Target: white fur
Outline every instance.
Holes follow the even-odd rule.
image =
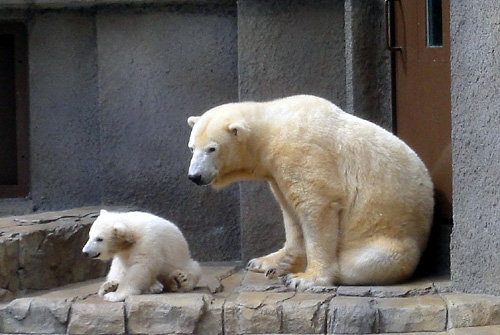
[[[93,258],[104,260],[113,258],[112,263],[106,280],[99,293],[108,301],[123,301],[130,295],[146,293],[160,293],[164,287],[170,290],[180,290],[185,291],[192,290],[199,280],[201,273],[200,265],[191,258],[187,242],[178,227],[169,221],[148,213],[140,212],[133,212],[119,213],[102,210],[89,232],[89,239],[82,251]]]
[[[247,102],[222,105],[209,110],[200,117],[191,117],[188,122],[192,128],[189,144],[194,153],[189,173],[199,173],[202,183],[219,188],[238,181],[257,179],[267,180],[282,210],[287,241],[283,248],[267,256],[251,260],[249,270],[285,274],[289,273],[285,279],[286,285],[302,290],[314,285],[341,284],[389,284],[407,279],[413,272],[426,245],[432,221],[433,205],[433,187],[428,171],[415,152],[394,135],[372,123],[343,112],[331,102],[317,97],[301,95],[263,103]],[[214,145],[218,147],[209,159],[203,159],[200,153]]]

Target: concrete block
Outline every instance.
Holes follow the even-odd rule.
[[[439,296],[433,295],[409,298],[398,298],[376,299],[376,306],[378,313],[378,332],[396,333],[413,332],[435,332],[444,331],[446,328],[447,312],[445,303]]]
[[[112,334],[125,334],[124,303],[105,303],[101,297],[86,300],[83,302],[74,302],[71,307],[70,318],[67,333],[76,335],[93,334],[97,335]]]
[[[316,294],[298,293],[291,298],[282,302],[281,306],[282,312],[282,332],[285,333],[310,334],[323,334],[326,332],[327,316],[327,312],[330,302],[334,296],[333,294]]]
[[[17,273],[19,266],[19,241],[17,238],[10,236],[2,236],[0,239],[0,287],[4,289],[8,290],[12,292],[16,292],[20,289],[19,286],[19,279]]]
[[[358,297],[354,298],[350,297],[337,297],[331,300],[328,314],[327,331],[328,334],[361,334],[375,332],[378,320],[378,315],[374,299],[370,298],[364,298]]]
[[[294,296],[295,292],[281,293],[251,292],[250,293],[244,292],[239,295],[235,303],[235,310],[234,314],[236,321],[236,325],[235,334],[270,333],[280,333],[282,326],[282,309],[278,307],[280,303]]]
[[[493,325],[500,325],[500,297],[464,294],[446,294],[441,296],[446,301],[448,312],[448,328],[456,328],[473,327]]]
[[[70,302],[62,299],[25,298],[21,298],[12,301],[11,303],[0,308],[0,333],[23,334],[60,334],[65,333],[71,304]]]
[[[202,335],[206,334],[215,335],[224,335],[224,309],[225,299],[221,299],[215,298],[209,299],[207,295],[205,310],[197,324],[196,329],[195,335]]]
[[[204,294],[194,293],[175,293],[173,294],[143,295],[131,296],[125,301],[125,307],[127,324],[126,327],[128,334],[193,334],[198,323],[206,309],[206,300],[211,301]]]
[[[496,335],[500,334],[500,326],[487,326],[486,327],[482,327],[462,328],[452,329],[446,334],[451,335]]]

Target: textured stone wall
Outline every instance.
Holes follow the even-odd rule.
[[[451,66],[453,170],[453,192],[454,226],[451,242],[451,269],[453,281],[457,289],[468,292],[479,292],[493,294],[500,294],[500,284],[498,280],[500,269],[500,231],[499,227],[500,219],[500,99],[500,7],[497,0],[487,0],[482,2],[459,1],[451,1]]]

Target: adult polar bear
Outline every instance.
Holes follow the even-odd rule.
[[[248,266],[250,270],[269,273],[277,269],[284,275],[287,286],[301,290],[317,285],[345,284],[352,285],[397,283],[412,276],[428,240],[433,210],[433,187],[428,171],[415,152],[395,136],[378,126],[344,112],[327,100],[313,96],[299,95],[264,103],[248,102],[226,104],[209,110],[200,117],[189,117],[188,122],[192,129],[189,146],[193,153],[189,169],[189,178],[198,185],[210,184],[217,189],[237,181],[261,179],[267,180],[283,212],[286,240],[283,248],[267,256],[251,260]]]

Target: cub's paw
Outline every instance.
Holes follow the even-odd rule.
[[[113,302],[117,302],[124,301],[128,296],[128,294],[115,292],[111,292],[104,295],[104,300],[106,301]]]
[[[150,294],[155,294],[163,292],[164,287],[162,283],[157,280],[149,287],[150,288],[143,293]]]
[[[169,277],[167,285],[168,289],[172,292],[179,292],[177,291],[184,292],[191,291],[194,287],[194,280],[191,274],[179,270],[175,270]]]
[[[108,281],[104,283],[103,283],[100,288],[98,292],[99,297],[100,296],[103,296],[108,293],[116,291],[119,285],[119,283],[115,281]]]
[[[311,275],[306,272],[300,272],[302,273],[289,274],[283,277],[283,282],[286,287],[293,289],[297,291],[302,292],[312,287],[317,286],[326,286],[331,285],[327,279],[315,275]]]

